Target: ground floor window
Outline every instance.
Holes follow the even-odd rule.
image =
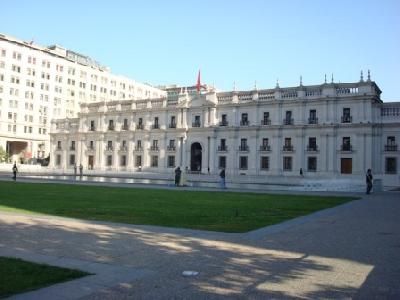
[[[261,156],[261,164],[260,166],[261,170],[269,170],[269,157],[267,156]]]
[[[385,162],[385,173],[388,174],[396,174],[397,172],[397,159],[394,157],[386,157]]]
[[[168,156],[168,157],[167,161],[168,159],[167,165],[170,169],[171,168],[175,167],[175,156]]]
[[[226,156],[219,156],[219,163],[218,165],[220,169],[224,168],[225,170],[226,166]]]
[[[73,154],[72,153],[69,157],[69,164],[71,165],[75,165],[75,155]]]
[[[158,156],[151,156],[151,167],[158,167]]]
[[[246,156],[240,156],[239,163],[239,168],[243,170],[246,169],[248,169],[248,157]]]
[[[341,158],[341,173],[344,174],[351,174],[352,172],[352,158]]]
[[[122,155],[120,158],[120,166],[126,166],[127,162],[126,157],[126,155]]]
[[[61,155],[58,154],[56,157],[56,165],[59,166],[61,165]]]
[[[286,171],[292,171],[292,166],[293,168],[292,163],[293,165],[292,157],[288,157],[286,156],[284,157],[283,158],[283,170]]]
[[[317,158],[315,157],[308,157],[308,165],[307,163],[308,168],[307,168],[309,172],[316,172],[317,170]]]
[[[112,155],[108,155],[107,158],[107,166],[112,166]]]
[[[142,157],[141,155],[137,155],[136,157],[135,164],[136,167],[141,167],[142,165]]]

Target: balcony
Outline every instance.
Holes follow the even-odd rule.
[[[286,152],[293,152],[294,150],[294,149],[293,145],[284,145],[283,147],[283,151]]]
[[[312,117],[314,118],[308,118],[308,124],[318,124],[318,118]]]
[[[385,145],[384,148],[385,150],[384,151],[392,152],[393,151],[398,151],[398,145],[396,144],[392,144],[388,145]]]
[[[240,122],[240,126],[249,126],[249,121],[247,120],[241,120]]]
[[[271,146],[269,145],[261,145],[260,147],[260,151],[268,152],[271,151]]]
[[[142,151],[143,150],[142,146],[135,146],[134,151]]]
[[[267,125],[271,125],[271,120],[269,119],[264,119],[262,120],[261,121],[261,125],[265,125],[263,126]]]
[[[126,131],[129,130],[129,125],[128,124],[124,124],[122,127],[122,130]]]
[[[159,151],[159,150],[158,146],[151,146],[150,149],[150,151]]]
[[[95,150],[94,146],[90,146],[86,149],[89,151],[94,151]]]
[[[228,147],[225,145],[222,145],[218,146],[218,151],[223,152],[224,151],[228,151]]]
[[[137,130],[143,130],[144,129],[144,125],[142,124],[137,124],[136,127]]]
[[[160,129],[160,125],[158,124],[154,124],[150,127],[153,129]]]
[[[107,146],[105,149],[105,151],[113,151],[113,146]]]
[[[239,146],[239,151],[249,151],[249,146],[247,145],[243,145]]]
[[[226,121],[221,121],[219,122],[219,126],[228,126],[228,121],[224,120]]]
[[[341,119],[341,123],[352,123],[352,116],[342,116]]]
[[[109,131],[114,131],[115,130],[115,126],[113,125],[109,125],[108,128]]]
[[[350,152],[354,151],[352,149],[352,145],[344,144],[342,144],[341,147],[341,151],[344,152]]]
[[[176,123],[171,123],[167,126],[170,128],[176,128]]]
[[[57,151],[61,151],[62,149],[62,147],[61,146],[57,146],[56,149]]]
[[[75,151],[76,150],[75,146],[70,146],[69,150],[71,151]]]
[[[308,145],[307,148],[307,152],[317,152],[318,150],[318,146],[316,145]]]
[[[283,124],[286,125],[293,125],[294,123],[294,119],[292,118],[287,118],[283,119]]]
[[[128,149],[128,147],[126,146],[120,146],[119,150],[123,152],[126,152]]]
[[[201,125],[201,123],[199,122],[193,122],[192,125],[192,127],[200,127]]]
[[[175,151],[176,149],[176,147],[174,146],[167,146],[167,151]]]
[[[93,127],[95,126],[91,127],[90,126],[89,131],[96,131],[95,127]]]

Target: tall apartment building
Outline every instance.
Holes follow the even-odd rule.
[[[103,102],[118,100],[130,100],[161,97],[165,95],[164,91],[146,84],[140,83],[125,77],[117,75],[111,73],[109,68],[102,66],[91,58],[56,45],[43,47],[30,42],[23,41],[0,33],[0,146],[7,151],[13,161],[18,160],[26,160],[30,158],[43,158],[49,154],[49,135],[51,119],[70,118],[77,117],[82,103]]]
[[[298,176],[301,168],[307,178],[333,178],[364,179],[367,168],[372,168],[375,175],[386,185],[397,185],[400,166],[400,153],[398,145],[400,138],[400,102],[383,103],[380,98],[381,90],[369,75],[366,81],[361,77],[359,82],[349,83],[325,83],[318,85],[292,87],[242,91],[218,92],[214,89],[205,87],[205,91],[198,93],[195,88],[169,88],[167,97],[133,101],[114,101],[82,104],[79,118],[52,121],[51,143],[52,167],[59,169],[73,169],[75,164],[98,171],[129,172],[145,171],[161,173],[173,173],[175,167],[187,168],[192,172],[218,174],[220,169],[225,168],[228,176]]]

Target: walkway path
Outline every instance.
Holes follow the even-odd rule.
[[[238,299],[294,298],[311,299],[321,298],[388,299],[400,299],[400,192],[386,192],[371,195],[335,208],[244,234],[231,234],[168,228],[85,221],[60,217],[38,216],[0,212],[0,255],[14,256],[37,262],[45,262],[52,265],[76,268],[96,274],[81,279],[18,295],[12,299]],[[193,270],[199,272],[198,276],[187,277],[181,276],[184,270]]]

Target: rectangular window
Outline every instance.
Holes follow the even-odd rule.
[[[248,115],[248,113],[242,113],[241,116],[241,120],[240,125],[245,126],[249,124]]]
[[[292,157],[283,157],[283,170],[286,171],[292,171]]]
[[[75,141],[71,141],[71,145],[70,150],[75,150]]]
[[[174,168],[175,166],[175,156],[168,156],[167,161],[167,166],[170,168]]]
[[[345,151],[350,151],[352,150],[350,137],[343,137],[342,140],[342,149],[340,150]]]
[[[122,155],[120,158],[120,166],[122,166],[122,167],[126,166],[127,162],[126,159],[126,155]]]
[[[142,157],[141,155],[137,155],[136,157],[135,164],[136,167],[141,167],[142,165]]]
[[[110,166],[108,167],[112,166],[112,155],[107,155],[107,166]]]
[[[108,141],[107,144],[107,150],[113,150],[113,142],[112,141]]]
[[[316,138],[314,137],[309,137],[308,149],[306,150],[311,151],[317,151],[317,149]]]
[[[261,164],[260,166],[261,170],[269,170],[269,157],[267,156],[261,156]]]
[[[75,163],[75,155],[73,154],[72,153],[69,157],[69,163],[70,165],[74,165]]]
[[[224,168],[225,170],[226,166],[226,156],[219,156],[219,167],[220,169]]]
[[[318,122],[318,120],[316,115],[316,111],[317,110],[313,109],[309,111],[309,117],[308,121],[310,121],[307,123],[312,124],[317,124]]]
[[[239,168],[242,170],[247,170],[248,168],[248,157],[246,156],[240,156],[239,161]]]
[[[158,156],[151,156],[151,167],[158,167]]]
[[[168,127],[172,128],[176,128],[176,117],[175,116],[171,116],[170,126]]]
[[[343,123],[350,123],[352,122],[352,118],[350,108],[343,108],[342,122]]]
[[[95,122],[96,121],[92,120],[90,122],[90,129],[91,131],[95,131]]]
[[[123,124],[123,130],[128,130],[128,119],[124,119]]]
[[[385,162],[385,173],[388,174],[397,174],[397,161],[396,157],[386,157]]]
[[[344,174],[351,174],[352,172],[352,158],[341,158],[341,173]]]
[[[61,165],[61,155],[59,154],[57,155],[56,156],[56,165],[59,166]]]
[[[62,141],[57,141],[57,150],[61,150],[62,149],[61,142]]]
[[[317,157],[308,157],[308,162],[307,166],[308,166],[307,170],[310,172],[316,172],[317,170]]]
[[[90,150],[94,150],[94,141],[90,141],[89,148]]]

